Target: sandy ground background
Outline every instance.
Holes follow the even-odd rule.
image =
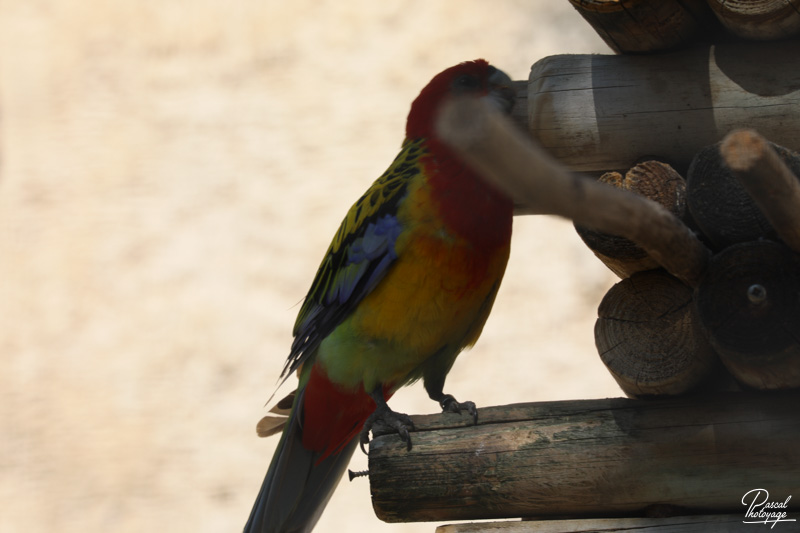
[[[254,429],[286,356],[295,314],[327,245],[347,208],[392,160],[400,144],[409,102],[437,71],[463,60],[485,57],[517,79],[526,79],[531,63],[547,54],[608,51],[567,2],[498,0],[494,2],[431,1],[113,0],[3,0],[0,4],[0,436],[0,532],[212,532],[241,530],[277,441],[256,439]],[[448,381],[447,391],[483,406],[529,401],[618,396],[620,392],[595,355],[592,332],[596,306],[615,278],[585,249],[568,222],[546,217],[517,218],[511,261],[494,312],[476,349],[462,355]],[[316,531],[432,532],[436,524],[386,525],[373,516],[367,479],[341,485]],[[438,410],[418,385],[398,393],[392,406],[407,413],[426,413]],[[363,470],[367,460],[358,453],[351,467]]]

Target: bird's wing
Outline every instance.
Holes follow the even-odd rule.
[[[314,354],[321,341],[344,320],[366,295],[370,293],[384,277],[397,258],[395,243],[403,228],[397,217],[397,207],[405,195],[408,184],[423,170],[419,159],[426,151],[423,140],[407,140],[398,156],[387,170],[350,209],[338,230],[322,262],[298,315],[293,331],[294,339],[288,359],[281,375],[284,379]]]

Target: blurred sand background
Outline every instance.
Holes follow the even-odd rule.
[[[114,0],[4,0],[0,5],[0,448],[0,532],[240,532],[278,439],[258,440],[254,431],[286,356],[295,315],[327,245],[347,208],[391,161],[399,148],[409,103],[435,73],[462,60],[485,57],[516,79],[525,79],[534,60],[556,53],[609,51],[566,1],[498,0],[494,2],[430,1]],[[516,219],[511,261],[494,312],[476,349],[461,355],[445,390],[481,405],[621,395],[596,355],[592,333],[596,306],[615,278],[585,249],[568,222],[547,217]],[[436,524],[383,524],[373,515],[367,479],[342,483],[316,531],[432,532]],[[397,394],[394,409],[415,414],[438,410],[418,384]],[[351,467],[364,470],[367,459],[357,452]]]

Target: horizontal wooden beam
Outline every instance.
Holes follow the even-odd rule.
[[[758,131],[773,142],[794,150],[800,149],[800,40],[770,43],[732,43],[698,47],[673,53],[643,56],[589,55],[557,55],[544,58],[532,65],[527,105],[530,131],[546,150],[573,170],[591,172],[628,169],[643,158],[663,160],[683,174],[699,149],[719,141],[731,130],[745,125]]]
[[[453,414],[416,416],[410,452],[396,434],[378,436],[369,444],[369,474],[374,508],[379,518],[391,522],[465,520],[525,517],[565,517],[642,516],[655,507],[678,508],[687,514],[712,513],[744,514],[743,496],[753,488],[768,489],[770,500],[783,502],[788,496],[800,494],[800,391],[776,393],[725,393],[652,400],[606,399],[519,404],[480,409],[477,427],[471,424],[470,417]],[[790,501],[790,511],[797,511],[800,497]]]

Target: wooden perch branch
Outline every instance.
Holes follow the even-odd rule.
[[[743,185],[782,240],[794,250],[800,252],[800,181],[770,146],[764,138],[753,130],[735,130],[724,139],[720,149],[723,159],[734,175]]]
[[[709,251],[680,220],[657,203],[632,193],[606,186],[570,172],[526,137],[506,118],[483,102],[471,98],[451,101],[443,108],[438,125],[439,136],[487,179],[512,197],[517,205],[522,205],[527,213],[559,215],[596,230],[625,237],[636,243],[669,272],[691,286],[696,285],[708,261]]]
[[[477,427],[467,417],[451,414],[414,417],[413,448],[409,452],[396,434],[379,436],[370,443],[369,466],[373,505],[379,518],[389,522],[432,521],[555,516],[642,516],[650,505],[676,506],[690,514],[706,512],[743,514],[742,496],[752,488],[767,487],[771,500],[782,501],[798,491],[800,475],[800,416],[797,411],[800,392],[769,393],[737,393],[652,400],[603,399],[523,404],[480,409]],[[789,514],[799,506],[796,498],[790,501]]]
[[[663,162],[653,161],[643,161],[627,171],[624,177],[616,171],[603,174],[597,181],[608,185],[630,191],[659,203],[682,221],[686,214],[686,187],[684,179],[671,167]],[[655,269],[659,266],[646,252],[630,240],[614,235],[594,231],[576,224],[576,231],[584,242],[606,266],[621,278],[626,278],[637,272]]]

